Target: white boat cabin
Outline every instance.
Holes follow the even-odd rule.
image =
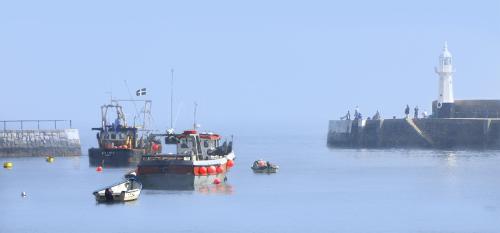
[[[199,133],[194,130],[186,130],[183,134],[177,135],[178,140],[177,147],[177,154],[182,155],[191,155],[193,160],[204,160],[213,159],[221,154],[216,152],[219,147],[221,137],[217,134],[211,133]]]

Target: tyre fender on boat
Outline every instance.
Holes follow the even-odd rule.
[[[212,174],[210,175],[216,174],[216,170],[215,166],[211,165],[213,166],[209,166],[207,170],[208,174]]]

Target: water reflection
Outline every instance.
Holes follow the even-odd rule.
[[[114,206],[118,205],[125,206],[138,206],[139,204],[138,199],[131,201],[120,202],[120,201],[105,202],[101,202],[95,201],[95,206]]]
[[[220,184],[218,185],[204,185],[196,187],[195,190],[199,193],[208,195],[213,194],[224,194],[229,195],[233,193],[234,191],[233,186],[229,184]]]
[[[143,189],[140,195],[159,195],[180,194],[192,194],[197,193],[206,195],[221,194],[228,195],[233,194],[234,190],[233,185],[226,183],[222,183],[217,185],[213,184],[209,185],[199,185],[195,186],[191,189]]]
[[[75,170],[79,170],[81,166],[81,156],[77,156],[79,157],[71,157],[70,160],[72,167]],[[53,161],[56,162],[58,161]]]
[[[445,161],[446,159],[446,164],[448,168],[452,168],[457,167],[457,158],[456,153],[452,152],[447,152],[446,154]]]

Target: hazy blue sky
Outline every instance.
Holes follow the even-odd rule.
[[[303,130],[326,134],[328,120],[336,118],[358,105],[365,116],[372,115],[379,108],[383,116],[402,115],[404,104],[417,105],[430,111],[430,104],[437,94],[437,78],[433,70],[445,39],[454,57],[456,72],[454,80],[456,98],[500,98],[500,1],[208,1],[87,1],[1,1],[0,6],[0,41],[1,119],[47,119],[56,118],[73,119],[76,126],[82,130],[82,138],[92,138],[83,144],[94,144],[89,128],[99,125],[99,106],[108,100],[107,92],[111,90],[118,97],[128,97],[123,80],[127,80],[131,90],[143,87],[149,88],[148,98],[152,100],[156,128],[164,128],[169,123],[169,71],[172,66],[176,70],[175,107],[182,105],[177,127],[181,129],[191,126],[193,101],[199,102],[199,122],[206,128],[239,135],[270,128],[297,132]]]

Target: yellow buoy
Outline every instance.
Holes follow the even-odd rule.
[[[46,159],[47,162],[50,163],[54,162],[55,158],[51,156],[48,156]]]
[[[5,168],[9,169],[13,167],[13,163],[11,162],[6,162],[3,164],[4,168]]]

